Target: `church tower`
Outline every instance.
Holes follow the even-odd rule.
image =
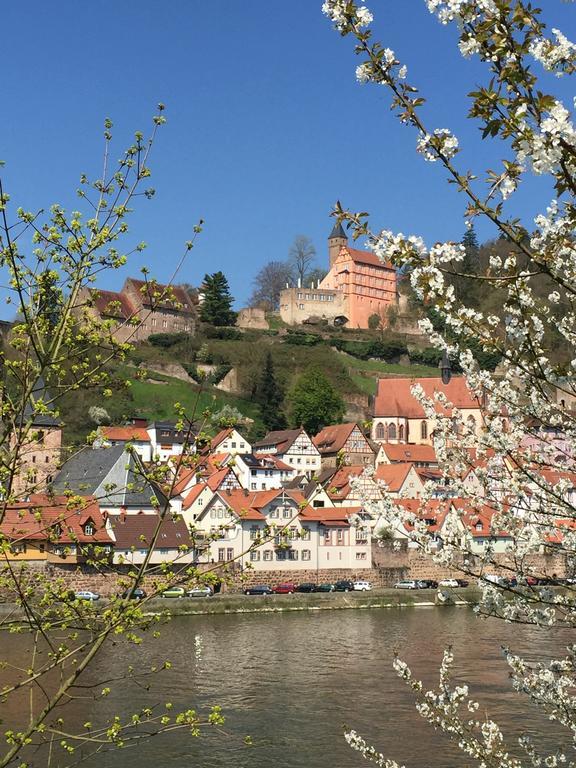
[[[340,249],[348,244],[348,239],[342,227],[341,223],[336,223],[333,228],[328,238],[329,267],[332,268],[337,257],[339,255]]]

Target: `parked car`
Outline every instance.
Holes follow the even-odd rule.
[[[160,596],[163,598],[182,598],[186,596],[186,591],[183,587],[179,586],[173,586],[163,591]]]
[[[341,580],[334,583],[334,591],[343,592],[353,591],[354,587],[354,582],[350,580]]]
[[[187,596],[191,598],[202,597],[208,597],[212,596],[212,590],[210,586],[206,585],[202,585],[200,586],[195,586],[188,590]]]
[[[74,592],[74,599],[78,600],[95,601],[101,599],[99,594],[89,590],[82,590]]]
[[[441,587],[457,588],[460,586],[457,579],[453,578],[448,578],[446,579],[442,579],[438,582],[438,586]]]
[[[330,592],[334,591],[334,584],[328,583],[317,584],[313,591],[316,592]]]
[[[127,590],[122,593],[121,597],[124,599],[143,600],[147,595],[144,589],[140,588],[136,588],[132,590]]]
[[[458,578],[458,579],[455,580],[458,582],[458,586],[461,587],[465,587],[469,586],[469,581],[467,580]]]
[[[257,586],[250,587],[244,590],[244,594],[249,595],[257,595],[264,596],[273,594],[271,587],[267,585],[255,585]]]
[[[355,581],[353,584],[353,590],[356,591],[368,591],[372,590],[372,586],[370,582],[361,580],[362,581]]]
[[[297,592],[307,593],[314,592],[316,588],[317,585],[314,583],[302,583],[297,586],[295,590]]]
[[[418,581],[414,580],[400,580],[392,586],[396,589],[419,589]]]
[[[283,583],[279,584],[272,588],[273,594],[292,594],[296,589],[296,585],[293,583]]]
[[[418,588],[423,589],[434,589],[438,588],[438,583],[436,580],[428,579],[421,579],[417,581],[418,584]]]

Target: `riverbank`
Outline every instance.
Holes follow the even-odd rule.
[[[478,602],[479,590],[475,588],[445,590],[441,591],[447,598],[442,602],[438,600],[438,592],[434,590],[405,590],[381,589],[370,592],[328,593],[300,593],[260,596],[251,596],[225,593],[206,598],[172,598],[168,599],[156,598],[146,601],[142,606],[146,614],[152,615],[166,613],[176,616],[199,615],[263,613],[298,612],[332,610],[402,609],[422,607],[442,607],[446,605],[473,606]],[[23,612],[13,604],[3,603],[0,607],[0,620],[3,624],[20,622],[24,617]],[[95,610],[103,608],[108,604],[108,600],[100,600],[90,604]]]

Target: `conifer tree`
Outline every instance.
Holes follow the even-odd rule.
[[[282,410],[283,400],[283,394],[276,380],[271,352],[267,352],[266,360],[259,379],[254,390],[254,400],[260,405],[262,416],[262,420],[265,426],[270,431],[286,428],[286,419]]]
[[[203,300],[200,311],[200,319],[205,322],[215,326],[234,326],[238,315],[232,308],[233,298],[230,292],[228,281],[223,272],[219,271],[212,274],[206,274],[204,278],[202,289],[203,295]]]

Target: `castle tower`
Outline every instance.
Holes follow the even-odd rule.
[[[340,249],[348,244],[348,239],[340,223],[336,223],[333,228],[328,238],[329,267],[332,268],[337,257],[339,255]]]

